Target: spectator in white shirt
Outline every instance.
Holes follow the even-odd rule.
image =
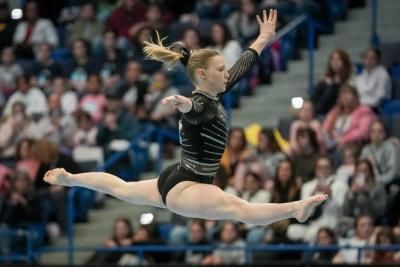
[[[363,58],[364,69],[363,69],[362,73],[356,76],[356,86],[358,90],[360,97],[361,103],[369,106],[375,108],[379,106],[383,100],[388,99],[391,93],[391,80],[389,75],[385,67],[380,64],[380,51],[374,48],[370,48],[364,53]]]
[[[374,223],[372,217],[368,215],[361,215],[356,219],[355,226],[355,235],[348,239],[339,240],[339,244],[343,246],[347,245],[355,247],[362,247],[367,245],[373,233],[374,227]],[[358,254],[358,249],[342,249],[336,255],[333,260],[333,263],[338,264],[355,264],[365,262],[365,254],[366,250],[361,251],[360,262],[357,260],[359,259]]]
[[[300,224],[293,224],[288,227],[288,237],[293,240],[303,240],[309,242],[315,239],[318,230],[322,227],[328,227],[333,229],[337,227],[338,220],[341,214],[346,194],[348,190],[348,185],[334,175],[333,161],[327,156],[320,156],[316,162],[315,171],[316,176],[313,180],[309,181],[302,186],[301,193],[301,199],[304,199],[315,194],[320,193],[328,194],[329,198],[317,211],[309,220],[310,221],[308,225]]]
[[[30,86],[30,77],[25,75],[26,76],[21,76],[17,78],[16,83],[17,90],[8,100],[4,111],[4,115],[8,115],[11,114],[12,107],[15,102],[21,102],[25,105],[26,109],[26,114],[30,116],[35,114],[36,115],[44,115],[48,113],[48,107],[47,100],[44,94],[40,89]]]
[[[59,42],[57,32],[54,26],[50,20],[46,19],[40,18],[37,4],[34,2],[28,2],[24,10],[24,16],[25,20],[19,22],[16,28],[13,38],[14,43],[17,47],[17,55],[20,57],[29,58],[33,58],[33,53],[32,49],[34,45],[42,43],[48,43],[54,47],[58,46]]]

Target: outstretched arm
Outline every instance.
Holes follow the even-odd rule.
[[[267,11],[263,9],[263,20],[257,14],[257,19],[260,27],[260,31],[259,35],[252,45],[246,50],[228,72],[229,72],[229,79],[226,90],[227,91],[233,87],[252,67],[258,60],[258,58],[264,48],[273,37],[275,35],[277,15],[277,11],[272,9],[271,9],[267,18]]]

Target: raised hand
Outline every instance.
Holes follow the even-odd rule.
[[[172,108],[177,109],[181,112],[184,113],[185,113],[189,112],[192,107],[192,103],[191,100],[183,96],[178,95],[174,95],[165,98],[161,100],[161,103],[165,105],[170,105]]]
[[[259,37],[268,39],[268,40],[272,38],[275,34],[276,30],[277,14],[277,10],[275,9],[271,9],[269,10],[269,14],[267,17],[267,11],[263,9],[263,16],[262,20],[258,14],[257,16],[257,20],[259,24],[260,28],[260,32]]]

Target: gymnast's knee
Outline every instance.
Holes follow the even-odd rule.
[[[227,206],[229,207],[227,207],[232,215],[230,219],[247,223],[248,213],[248,209],[249,211],[250,204],[248,201],[238,198],[232,198]]]

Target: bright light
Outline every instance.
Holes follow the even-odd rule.
[[[13,9],[11,12],[11,18],[14,20],[18,20],[22,18],[23,14],[22,9]]]
[[[154,215],[151,213],[145,213],[141,215],[140,219],[140,223],[143,225],[147,225],[152,223],[154,218]]]
[[[292,107],[295,109],[299,109],[303,107],[303,105],[304,101],[302,97],[293,97],[291,100]]]

